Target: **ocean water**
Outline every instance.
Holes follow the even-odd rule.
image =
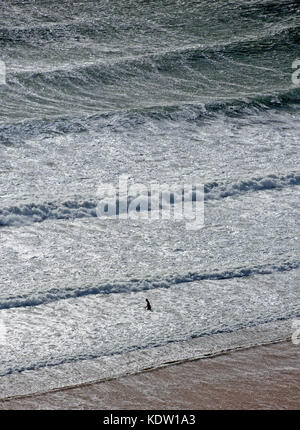
[[[293,63],[299,56],[299,1],[240,0],[190,1],[161,0],[157,1],[15,1],[0,3],[0,60],[6,64],[6,83],[0,86],[0,327],[2,332],[0,350],[0,397],[37,392],[118,376],[182,360],[218,354],[224,351],[274,342],[291,337],[293,321],[300,317],[299,199],[300,187],[299,152],[300,87],[293,80]],[[97,210],[103,184],[117,185],[121,175],[126,175],[132,184],[167,184],[179,190],[188,182],[196,181],[204,187],[204,222],[201,229],[189,230],[184,220],[151,219],[152,207],[146,207],[146,216],[126,219],[98,217]],[[146,297],[151,301],[153,312],[145,311]]]

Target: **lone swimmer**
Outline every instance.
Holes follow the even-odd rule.
[[[145,308],[147,309],[145,310],[149,310],[152,311],[152,308],[150,303],[148,299],[146,299],[146,302],[147,304]]]

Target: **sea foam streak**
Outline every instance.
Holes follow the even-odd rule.
[[[75,289],[71,287],[55,289],[29,295],[21,295],[13,297],[2,298],[0,304],[0,309],[6,309],[18,307],[36,306],[65,299],[85,296],[89,295],[106,294],[131,293],[141,291],[146,291],[159,288],[168,288],[173,285],[205,280],[218,280],[245,277],[256,275],[264,275],[276,272],[283,272],[297,269],[300,265],[300,261],[284,261],[271,265],[258,265],[254,267],[248,267],[232,268],[225,271],[208,273],[202,272],[194,272],[183,275],[172,275],[168,277],[149,279],[136,279],[111,283],[108,281],[100,283],[100,285],[93,285]]]
[[[11,226],[20,226],[43,221],[49,219],[72,219],[90,217],[97,217],[96,205],[102,200],[100,196],[98,202],[96,199],[92,200],[79,199],[62,202],[29,203],[0,209],[0,227]],[[204,200],[218,200],[229,196],[242,195],[246,193],[265,190],[276,189],[282,189],[286,187],[291,187],[300,184],[300,173],[293,172],[285,175],[276,175],[271,174],[264,177],[247,178],[238,182],[228,183],[213,182],[204,184]],[[128,196],[128,204],[132,200],[142,196],[140,194]],[[117,209],[122,204],[118,198],[116,204]],[[151,211],[151,206],[149,206],[147,211]],[[170,196],[172,206],[172,193]],[[197,198],[193,195],[193,199]]]

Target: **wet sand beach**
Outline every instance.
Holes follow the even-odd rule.
[[[0,409],[95,409],[104,410],[121,409],[125,410],[142,409],[192,409],[196,410],[203,409],[223,410],[228,409],[300,409],[300,346],[294,345],[290,342],[281,342],[227,353],[214,357],[185,362],[135,374],[101,382],[63,389],[59,389],[51,392],[12,398],[0,401]]]

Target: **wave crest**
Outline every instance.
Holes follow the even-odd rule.
[[[23,204],[18,206],[12,206],[0,209],[0,227],[19,226],[26,225],[51,219],[58,220],[64,220],[82,218],[97,217],[97,206],[101,200],[94,199],[86,199],[68,200],[64,202],[48,202]],[[272,174],[265,176],[243,179],[239,181],[228,183],[215,181],[204,184],[204,201],[217,200],[236,195],[242,195],[246,193],[274,189],[282,189],[288,187],[300,185],[300,173],[293,172],[285,175],[278,175]],[[148,195],[142,195],[138,193],[127,197],[127,208],[132,199],[148,200]],[[117,208],[124,207],[124,202],[117,198],[116,203],[116,216],[119,212]],[[195,202],[198,198],[198,193],[193,191],[190,195],[190,199]],[[170,194],[170,206],[176,201],[175,192]],[[151,212],[151,205],[143,204],[141,211],[146,209]],[[181,193],[184,189],[179,189],[176,191]]]
[[[88,286],[76,289],[69,287],[60,289],[56,288],[43,292],[39,292],[28,295],[21,295],[14,297],[13,296],[2,299],[0,303],[0,309],[6,309],[20,307],[36,306],[66,299],[99,294],[114,294],[135,292],[161,288],[168,288],[173,285],[205,280],[219,280],[269,274],[276,272],[283,272],[298,269],[300,265],[299,261],[284,261],[276,264],[233,268],[226,270],[207,273],[203,272],[190,272],[186,274],[176,274],[168,276],[164,278],[142,279],[132,279],[127,281],[105,282],[105,281],[98,285]]]

